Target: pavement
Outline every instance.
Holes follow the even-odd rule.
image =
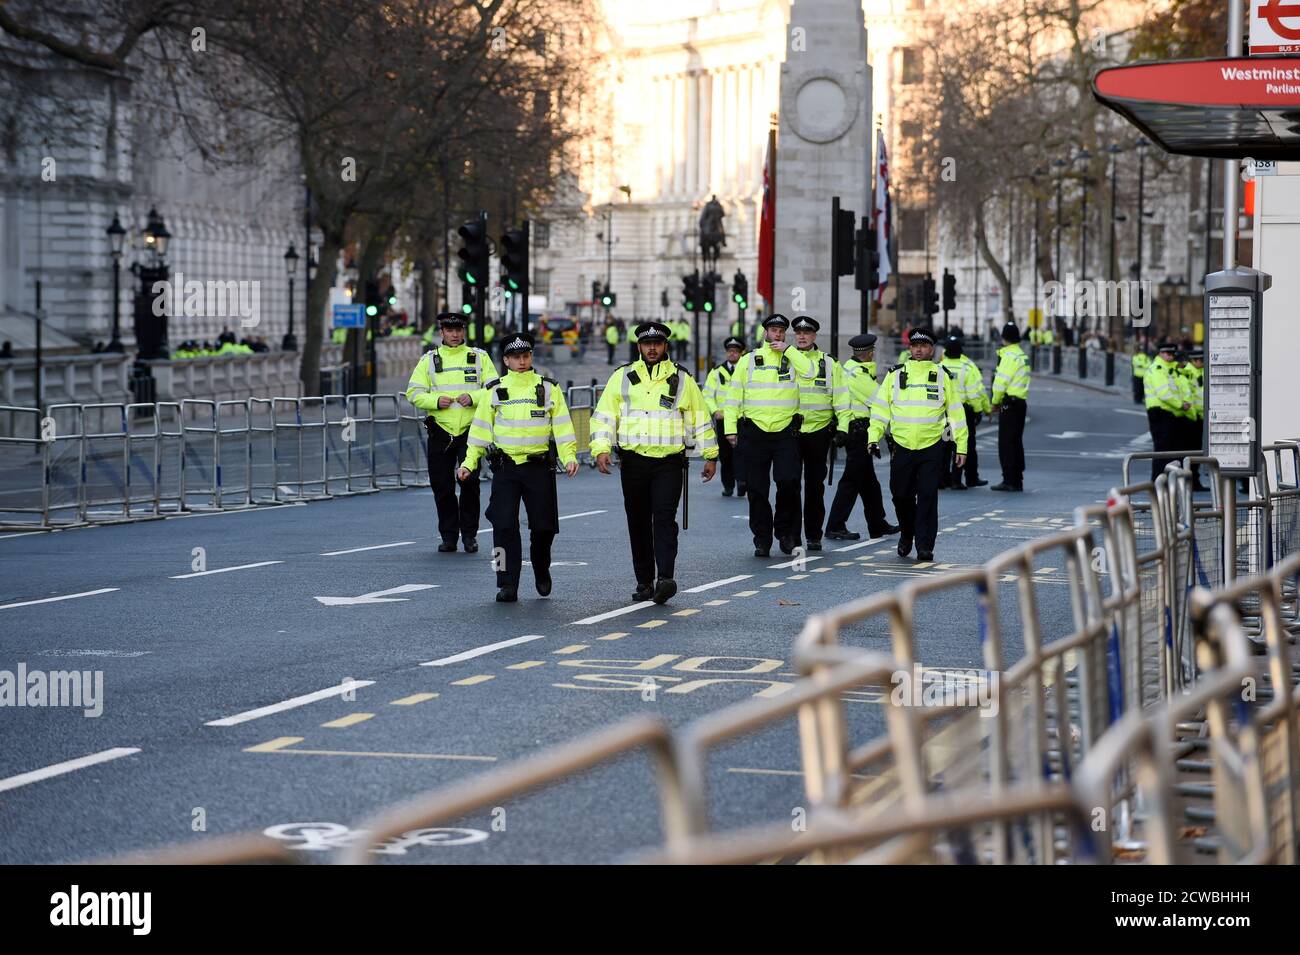
[[[1101,501],[1118,482],[1123,454],[1150,447],[1144,414],[1131,403],[1061,382],[1034,380],[1026,438],[1026,493],[943,492],[935,560],[925,565],[895,555],[897,537],[837,545],[797,567],[774,550],[772,559],[753,558],[745,503],[692,476],[689,530],[682,532],[677,578],[682,591],[666,606],[631,605],[632,578],[618,479],[586,469],[560,483],[561,532],[554,545],[554,595],[538,599],[526,566],[519,604],[496,604],[486,519],[478,555],[439,555],[429,490],[392,490],[311,503],[43,533],[0,535],[0,674],[77,670],[102,677],[102,695],[79,706],[0,707],[0,863],[68,863],[246,831],[267,832],[315,861],[356,835],[347,828],[380,808],[642,713],[658,714],[675,726],[753,697],[778,695],[795,681],[790,648],[807,615],[914,578],[974,564],[1068,524],[1074,506]],[[399,842],[381,859],[392,862],[609,862],[662,837],[650,760],[636,755]],[[708,767],[711,822],[719,828],[787,818],[803,803],[796,727],[792,720],[719,748]],[[918,656],[933,669],[979,667],[980,649],[973,593],[950,591],[923,605],[917,616]],[[1068,584],[1060,564],[1036,568],[1045,631],[1060,636],[1070,626]],[[883,708],[865,694],[849,710],[855,740],[883,732]],[[979,429],[982,475],[996,484],[996,425]],[[850,629],[846,641],[887,650],[888,633],[872,624]],[[849,528],[865,532],[860,509]],[[876,465],[886,484],[888,461]]]

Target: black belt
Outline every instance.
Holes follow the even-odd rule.
[[[1005,395],[1003,399],[1003,404],[1015,402],[1027,403],[1027,399],[1017,396]]]

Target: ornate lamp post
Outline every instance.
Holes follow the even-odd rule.
[[[123,352],[124,348],[120,339],[120,269],[126,232],[116,213],[106,232],[110,242],[110,251],[113,261],[113,295],[111,340],[107,347],[107,351],[119,353]]]
[[[298,346],[294,332],[294,289],[295,275],[299,260],[299,256],[292,241],[284,255],[285,268],[288,279],[288,330],[282,341],[282,350],[287,351],[296,351]]]

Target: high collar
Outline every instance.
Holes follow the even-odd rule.
[[[535,369],[524,372],[519,372],[512,370],[507,370],[504,379],[517,383],[519,383],[524,379],[529,379],[533,377],[539,377]]]
[[[460,350],[467,350],[469,347],[468,342],[464,342],[460,345],[454,346],[448,345],[444,343],[440,343],[439,348],[450,352],[454,352]]]
[[[666,357],[652,366],[648,365],[643,358],[638,358],[632,365],[639,366],[644,369],[649,380],[659,380],[669,377],[673,372],[667,369],[674,367],[672,362]]]

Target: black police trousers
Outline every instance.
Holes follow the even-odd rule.
[[[826,510],[824,497],[828,468],[828,456],[836,426],[833,419],[831,424],[812,432],[800,432],[797,437],[803,475],[803,521],[804,535],[808,541],[821,541]]]
[[[1200,423],[1176,415],[1164,409],[1152,407],[1147,409],[1147,414],[1155,452],[1194,450],[1201,445]],[[1168,463],[1179,461],[1179,455],[1152,458],[1152,482],[1161,474]]]
[[[714,427],[719,449],[720,478],[724,489],[730,491],[734,489],[738,482],[743,493],[746,483],[746,476],[743,453],[738,444],[734,449],[726,439],[722,421],[714,419]]]
[[[493,527],[493,566],[497,573],[497,586],[518,588],[522,564],[522,551],[519,518],[520,501],[526,508],[530,531],[530,558],[535,572],[550,570],[552,542],[559,530],[555,472],[552,465],[543,460],[529,461],[518,465],[506,457],[502,466],[494,469],[490,501],[486,514]]]
[[[874,470],[874,463],[867,449],[867,429],[858,430],[851,427],[848,442],[845,447],[845,462],[826,524],[826,530],[845,531],[857,499],[861,499],[867,522],[869,536],[883,536],[888,522],[883,506],[882,490]]]
[[[911,450],[895,444],[891,457],[890,488],[902,540],[914,539],[918,551],[933,552],[938,529],[938,486],[943,463],[943,450],[941,441],[921,450]]]
[[[468,430],[455,438],[430,419],[426,419],[428,469],[438,517],[438,530],[443,542],[454,543],[458,537],[467,540],[474,539],[478,532],[480,513],[480,471],[477,466],[466,482],[457,482],[455,471],[462,465],[467,449]],[[460,491],[458,502],[456,491],[458,483]]]
[[[767,432],[746,420],[739,424],[738,443],[744,456],[749,510],[749,524],[756,547],[770,547],[774,532],[778,540],[798,540],[800,524],[800,455],[796,428],[793,424],[778,432]],[[776,485],[775,512],[768,499],[773,481]]]
[[[633,567],[637,583],[644,586],[653,585],[656,576],[665,579],[673,579],[678,546],[678,525],[675,519],[683,487],[683,455],[678,454],[658,459],[623,450],[620,461],[620,476],[632,554]]]
[[[955,466],[956,442],[947,442],[947,455],[946,460],[951,466],[951,483],[961,483],[964,475],[967,484],[979,480],[978,467],[978,456],[976,448],[976,431],[979,415],[968,405],[963,405],[968,435],[968,450],[964,466],[960,468]]]
[[[1027,403],[1025,399],[1004,394],[999,420],[998,449],[1004,484],[1019,488],[1023,486],[1025,463],[1023,440],[1027,408]]]
[[[1133,401],[1136,403],[1143,403],[1145,395],[1144,390],[1144,379],[1136,375],[1132,376],[1132,387]]]

